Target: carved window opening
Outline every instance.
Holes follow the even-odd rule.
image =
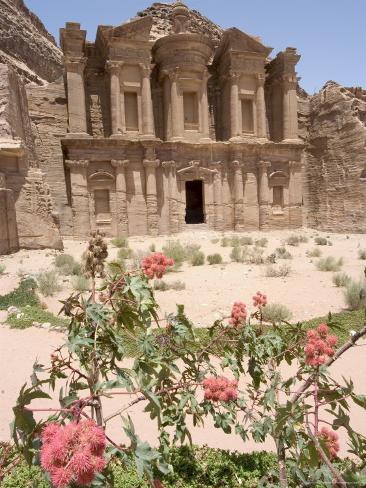
[[[184,121],[184,130],[199,130],[199,119],[198,100],[198,96],[197,92],[183,92]]]
[[[110,194],[109,190],[105,189],[98,189],[94,191],[95,213],[96,222],[100,221],[109,220],[111,216],[110,207]]]
[[[138,105],[138,97],[136,92],[131,92],[125,91],[124,95],[125,107],[125,111],[126,131],[132,131],[137,132],[139,129]]]
[[[284,190],[283,186],[273,186],[273,206],[283,208],[284,204]]]
[[[366,181],[366,169],[365,169],[361,172],[360,179],[362,181]]]
[[[245,133],[249,133],[253,134],[254,132],[254,113],[253,100],[244,98],[241,101],[242,123],[242,132]]]
[[[185,182],[186,198],[186,213],[185,220],[187,224],[199,224],[204,223],[204,211],[203,184],[203,180],[194,180]]]

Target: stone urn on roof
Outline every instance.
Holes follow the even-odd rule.
[[[173,27],[173,32],[176,34],[183,34],[188,32],[190,22],[190,18],[189,9],[186,5],[179,1],[174,3],[172,11],[171,16]]]

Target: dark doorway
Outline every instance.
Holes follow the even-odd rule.
[[[185,220],[187,224],[197,224],[204,223],[203,198],[203,182],[200,180],[196,180],[192,181],[186,181],[186,215]]]

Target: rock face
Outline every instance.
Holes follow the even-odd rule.
[[[10,65],[19,75],[24,82],[34,82],[38,84],[43,84],[54,80],[61,76],[62,72],[62,57],[60,49],[57,47],[54,39],[47,31],[42,23],[36,15],[29,11],[22,0],[0,0],[0,63],[4,63]]]
[[[328,82],[319,93],[301,102],[300,106],[302,110],[300,120],[307,147],[304,153],[305,172],[304,177],[304,201],[306,212],[306,226],[332,232],[366,232],[366,96],[366,92],[360,88],[345,88],[334,82]]]
[[[39,167],[28,109],[28,103],[24,87],[15,72],[8,66],[0,64],[0,201],[1,205],[0,220],[0,252],[10,252],[22,247],[31,249],[49,247],[60,249],[62,245],[58,225],[57,217],[54,212],[50,190]]]

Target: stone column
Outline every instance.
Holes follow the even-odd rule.
[[[265,78],[263,74],[259,74],[257,77],[257,86],[256,99],[257,121],[257,127],[256,136],[262,138],[267,138],[266,110],[265,98],[264,91],[264,86]]]
[[[86,103],[84,79],[84,72],[86,64],[86,58],[74,58],[66,57],[65,62],[67,85],[68,113],[68,129],[70,136],[86,137],[90,137],[87,133]]]
[[[127,198],[127,190],[126,173],[126,169],[129,163],[129,160],[112,160],[111,163],[115,169],[116,179],[116,199],[117,231],[117,235],[122,237],[128,235],[128,221]]]
[[[239,160],[235,160],[230,163],[232,164],[234,175],[234,229],[237,231],[244,231],[244,198],[243,185],[242,164]]]
[[[259,214],[258,193],[258,189],[257,172],[255,166],[253,169],[253,164],[251,163],[246,165],[245,172],[243,176],[244,184],[244,207],[245,211],[244,220],[244,224],[245,230],[259,230]]]
[[[121,91],[120,76],[121,70],[123,63],[114,61],[107,61],[106,67],[109,72],[110,76],[110,99],[111,121],[111,135],[116,136],[121,135],[122,131],[121,102]]]
[[[239,84],[240,74],[235,72],[230,72],[230,114],[231,140],[240,136],[239,129]]]
[[[151,71],[150,67],[140,64],[140,66],[142,77],[142,131],[144,135],[154,137],[154,120],[152,100],[151,87],[150,79]]]
[[[87,173],[89,162],[88,160],[66,160],[65,163],[70,169],[71,197],[72,203],[73,225],[73,236],[76,238],[84,238],[89,236],[91,228],[90,222],[89,199]]]
[[[155,236],[159,234],[159,229],[157,199],[156,169],[159,165],[160,161],[156,159],[144,159],[143,164],[145,169],[146,183],[146,194],[147,216],[148,228],[149,234]]]
[[[223,231],[224,219],[223,213],[222,194],[222,162],[218,162],[212,165],[215,169],[214,179],[213,184],[214,202],[215,216],[215,230],[219,231]]]
[[[267,161],[258,161],[258,190],[259,212],[259,229],[261,230],[267,228],[270,214],[269,199],[269,186],[268,169],[271,165],[271,163]]]
[[[168,180],[168,190],[169,212],[169,233],[172,234],[179,232],[179,218],[178,195],[178,187],[177,180],[176,165],[175,161],[166,161],[161,164],[166,173]]]
[[[297,84],[297,79],[296,75],[292,75],[288,76],[284,76],[282,84],[283,88],[283,140],[298,140],[298,125],[297,102],[297,96],[296,92]]]
[[[202,81],[201,100],[201,117],[202,125],[201,129],[202,135],[202,140],[210,140],[209,129],[209,116],[208,93],[208,72],[207,67],[203,73]]]
[[[301,175],[302,167],[301,162],[297,161],[289,161],[289,228],[297,228],[302,226],[302,173]]]
[[[183,117],[178,89],[178,70],[174,70],[169,73],[171,93],[171,140],[175,141],[183,139]]]

